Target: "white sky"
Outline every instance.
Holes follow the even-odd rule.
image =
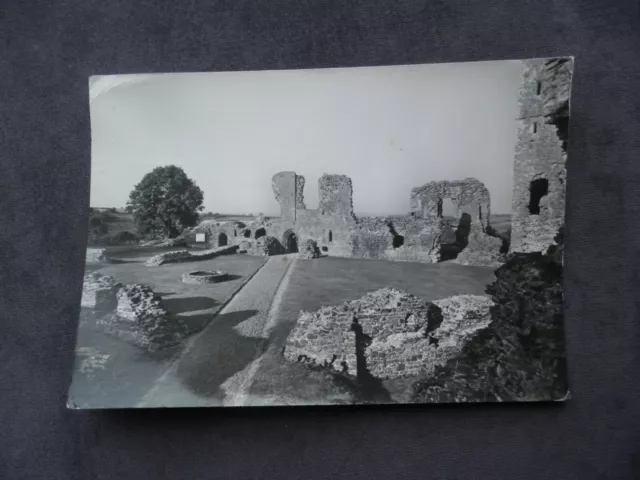
[[[348,174],[353,180],[355,213],[362,215],[408,214],[410,189],[433,180],[452,180],[475,176],[490,189],[493,213],[510,213],[511,205],[513,156],[516,137],[517,98],[521,68],[520,61],[312,70],[103,76],[90,78],[92,141],[91,207],[123,207],[133,186],[153,167],[174,164],[180,166],[204,191],[205,212],[279,214],[270,179],[277,171],[292,170],[306,177],[305,202],[309,208],[317,208],[317,179],[324,173]]]

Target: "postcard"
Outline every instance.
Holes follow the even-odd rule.
[[[563,263],[567,150],[573,57],[505,61],[296,70],[92,76],[89,80],[92,164],[86,259],[73,378],[67,407],[75,409],[559,401],[568,399],[563,316]]]

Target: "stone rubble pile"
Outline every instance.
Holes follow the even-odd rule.
[[[220,255],[232,254],[238,252],[239,246],[237,245],[229,245],[227,246],[219,247],[199,252],[195,252],[187,250],[181,250],[163,253],[153,256],[145,262],[145,266],[152,267],[159,266],[170,263],[177,263],[191,261],[208,260]]]
[[[188,328],[181,320],[170,316],[164,307],[161,298],[155,294],[149,286],[137,284],[123,286],[117,293],[117,304],[115,312],[100,319],[97,323],[105,328],[107,332],[152,351],[162,348],[170,347],[177,344],[188,335]]]
[[[320,257],[321,253],[316,241],[311,239],[307,239],[302,242],[301,243],[298,249],[298,257],[305,259],[312,259]]]
[[[92,309],[99,317],[96,323],[109,333],[124,339],[149,350],[155,350],[172,346],[178,343],[189,334],[188,327],[180,320],[169,315],[163,305],[161,298],[155,294],[149,286],[137,284],[129,285],[124,285],[115,281],[111,276],[102,275],[96,272],[88,274],[84,278],[81,302],[81,307]]]
[[[367,294],[361,298],[341,305],[323,307],[315,312],[301,312],[296,325],[287,339],[283,356],[288,360],[330,369],[355,376],[365,373],[358,368],[366,368],[366,374],[382,379],[402,377],[428,373],[459,353],[465,344],[478,332],[488,326],[491,321],[489,309],[493,303],[487,296],[461,295],[427,303],[409,293],[394,289],[384,288]]]
[[[109,260],[107,252],[105,248],[86,248],[86,263],[101,263],[106,262]]]
[[[81,307],[105,311],[113,310],[116,306],[117,302],[117,293],[123,285],[117,282],[110,276],[101,275],[100,273],[95,272],[84,275],[83,287],[81,301]]]

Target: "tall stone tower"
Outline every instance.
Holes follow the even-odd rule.
[[[511,252],[531,252],[544,251],[554,243],[554,239],[565,218],[566,165],[567,155],[566,148],[568,133],[571,85],[573,70],[573,57],[525,60],[520,90],[517,140],[514,163],[514,181],[512,205],[512,219]]]
[[[297,210],[304,210],[306,207],[304,203],[303,193],[305,181],[304,176],[299,176],[294,172],[279,172],[272,177],[272,186],[275,197],[279,203],[281,208],[281,221],[283,225],[290,226],[296,223],[297,215]]]
[[[323,174],[318,181],[319,201],[319,210],[324,215],[335,215],[350,220],[355,218],[353,208],[353,190],[351,178],[345,175],[327,174]]]

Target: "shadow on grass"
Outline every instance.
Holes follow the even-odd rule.
[[[110,259],[108,263],[111,264],[115,265],[118,264],[126,264],[137,263],[141,263],[142,260],[141,259],[137,260],[132,260],[116,259],[112,259],[114,258]]]
[[[173,314],[180,314],[188,312],[204,310],[212,308],[219,304],[217,301],[209,297],[189,297],[187,298],[172,298],[164,299],[163,303],[166,310]]]
[[[189,315],[176,315],[174,316],[187,326],[187,331],[188,335],[192,335],[201,331],[211,322],[215,315],[214,313],[207,313],[209,314]]]
[[[180,360],[177,370],[177,374],[184,386],[197,395],[207,397],[223,397],[224,393],[219,387],[227,379],[247,366],[256,356],[259,350],[266,347],[264,339],[246,337],[239,335],[234,331],[233,327],[257,314],[258,310],[246,310],[219,315],[215,318],[214,323],[197,338],[188,353]]]
[[[216,283],[221,283],[237,280],[243,277],[241,275],[229,274],[228,274],[226,278],[223,280]]]

